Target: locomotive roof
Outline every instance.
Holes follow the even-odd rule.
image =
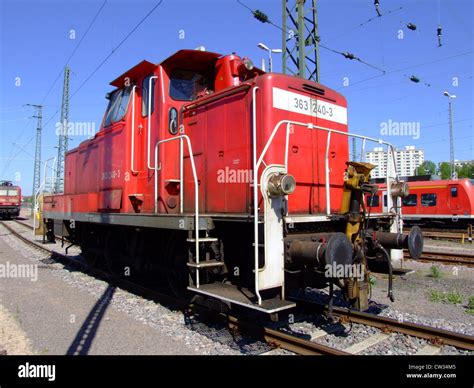
[[[206,71],[210,66],[214,66],[216,61],[223,56],[222,54],[205,51],[184,49],[178,51],[158,64],[166,68],[173,67],[176,65],[183,69],[194,69],[198,71]],[[139,63],[125,72],[110,83],[110,85],[120,88],[123,87],[126,81],[133,81],[143,75],[150,73],[156,69],[157,65],[146,60],[144,60]],[[264,73],[262,70],[255,68],[260,73]]]
[[[126,80],[132,81],[137,78],[146,73],[152,72],[156,67],[156,65],[148,61],[144,60],[139,63],[121,75],[110,83],[110,85],[120,88],[123,87]]]
[[[191,68],[198,70],[206,70],[211,64],[214,65],[218,58],[222,57],[222,54],[204,51],[196,50],[190,50],[187,49],[183,50],[179,50],[174,54],[163,61],[162,61],[160,65],[166,68],[177,64],[182,68]]]
[[[8,182],[0,182],[0,187],[18,188],[19,188],[19,186],[12,184],[14,183]]]
[[[222,56],[221,54],[197,50],[180,50],[160,63],[161,66],[166,67],[179,63],[180,67],[185,68],[191,67],[197,70],[204,70],[211,64],[215,63],[216,60]],[[118,77],[109,84],[118,88],[124,87],[125,81],[132,81],[144,74],[150,73],[156,69],[157,65],[146,60],[145,59]]]

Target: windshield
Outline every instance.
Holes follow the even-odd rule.
[[[106,127],[113,123],[122,119],[126,112],[131,91],[131,87],[126,87],[126,88],[118,90],[112,93],[108,107],[106,113],[104,123],[104,127]]]
[[[204,76],[197,72],[189,70],[182,70],[176,69],[171,73],[170,82],[170,90],[169,92],[172,99],[179,100],[192,101],[200,95],[210,91],[209,80]]]

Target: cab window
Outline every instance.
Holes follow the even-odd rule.
[[[378,207],[379,205],[379,196],[377,195],[371,196],[373,195],[368,195],[366,196],[367,200],[367,206],[372,207]]]
[[[0,192],[0,196],[6,196],[8,195],[8,191],[5,189],[1,189]]]
[[[113,123],[118,121],[122,119],[125,114],[127,110],[129,99],[130,97],[131,87],[125,87],[127,88],[116,90],[111,94],[110,101],[106,113],[104,123],[104,127],[106,127]]]
[[[430,194],[422,194],[421,197],[421,205],[424,206],[436,206],[436,202],[437,198],[436,194],[432,193],[428,193]]]
[[[451,197],[457,197],[458,195],[458,188],[456,187],[451,187],[450,191],[451,193]]]
[[[171,98],[175,100],[191,101],[203,94],[210,92],[209,80],[203,75],[195,71],[176,69],[172,71],[170,78],[170,88],[169,93]]]
[[[8,195],[11,196],[18,196],[18,191],[15,189],[9,189],[8,191]]]
[[[152,74],[144,78],[142,85],[142,115],[143,117],[148,116],[148,103],[150,83],[150,78],[154,75]],[[151,113],[153,113],[154,109],[154,95],[155,81],[155,77],[151,82]]]
[[[405,206],[409,207],[412,206],[417,206],[417,194],[410,194],[407,196],[402,198],[402,205]]]

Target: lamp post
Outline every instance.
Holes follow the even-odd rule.
[[[262,43],[259,43],[257,47],[268,52],[269,56],[269,67],[268,71],[271,72],[272,72],[272,53],[280,53],[283,51],[280,49],[270,49],[269,47]]]
[[[452,100],[456,98],[456,95],[453,95],[446,91],[442,94],[447,97],[448,97],[449,119],[449,124],[450,146],[450,158],[451,174],[450,178],[453,179],[457,179],[457,176],[455,168],[454,157],[454,149],[453,128],[453,123],[452,104]]]

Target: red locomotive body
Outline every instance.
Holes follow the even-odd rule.
[[[354,262],[360,236],[359,221],[347,226],[348,213],[360,210],[348,202],[360,203],[359,196],[371,167],[357,163],[347,167],[348,151],[347,105],[344,96],[313,82],[281,74],[265,73],[237,55],[221,55],[204,51],[181,50],[158,65],[143,61],[112,82],[116,89],[108,95],[109,103],[99,133],[66,154],[64,195],[44,196],[43,217],[50,235],[59,234],[80,245],[86,258],[119,274],[126,265],[141,273],[157,273],[175,289],[177,284],[195,292],[270,313],[293,307],[294,303],[285,300],[289,273],[296,274],[296,288],[303,289],[307,271],[314,278],[314,266],[324,267],[324,260]],[[377,224],[380,230],[392,224],[387,214],[387,222]],[[340,283],[355,282],[355,279],[343,279]],[[359,294],[351,294],[350,299],[359,299]],[[359,289],[348,284],[347,289]]]
[[[20,215],[21,199],[21,187],[13,185],[13,183],[9,181],[0,182],[0,218],[8,218],[17,217]]]
[[[251,84],[243,82],[238,88],[228,88],[202,97],[195,106],[189,107],[190,95],[177,100],[163,91],[171,89],[170,82],[183,82],[172,75],[178,65],[181,76],[191,77],[184,71],[197,72],[212,66],[219,56],[215,54],[191,52],[182,50],[158,66],[144,61],[110,84],[119,88],[112,96],[125,90],[119,109],[124,109],[119,120],[108,122],[107,115],[114,106],[112,100],[100,130],[92,140],[88,140],[67,154],[65,168],[65,196],[54,197],[56,210],[68,213],[87,212],[153,213],[155,208],[154,191],[154,180],[147,165],[154,165],[154,146],[157,141],[175,137],[169,130],[169,111],[174,108],[182,114],[182,125],[190,129],[187,133],[192,144],[197,174],[200,178],[200,212],[246,214],[251,210],[252,133],[251,128]],[[297,187],[290,199],[288,213],[293,214],[321,214],[326,212],[324,163],[317,162],[324,158],[327,132],[290,130],[290,151],[288,157],[289,172],[295,176]],[[297,78],[283,75],[265,74],[255,70],[255,74],[259,74],[253,85],[257,87],[258,123],[257,152],[260,154],[275,125],[282,120],[297,120],[302,117],[298,106],[292,111],[292,104],[303,103],[303,109],[311,110],[301,99],[309,93],[318,93],[318,89]],[[159,146],[160,164],[167,166],[159,175],[158,213],[175,214],[179,212],[179,181],[179,146],[177,142]],[[123,89],[125,80],[129,79],[139,85],[147,84],[150,74],[159,78],[161,96],[154,102],[150,132],[151,140],[147,139],[148,116],[144,116],[143,97],[137,93],[135,101],[135,118],[131,109],[130,90]],[[336,111],[331,115],[340,117],[338,121],[307,115],[313,124],[347,132],[346,101],[342,96],[328,89],[320,89],[320,98]],[[343,163],[332,163],[330,183],[333,211],[339,212],[345,166]],[[285,155],[285,131],[279,130],[265,159],[266,164],[283,164]],[[329,158],[346,161],[348,157],[345,136],[332,140]],[[184,211],[193,211],[193,179],[184,179]],[[288,99],[292,99],[289,108],[273,109],[272,98],[278,99],[277,104],[289,105]],[[184,177],[192,177],[189,163],[184,164]],[[134,118],[135,130],[133,136],[130,127]],[[237,60],[230,56],[227,60],[231,63]],[[185,149],[184,160],[190,156]]]
[[[469,179],[460,179],[456,180],[448,180],[418,181],[408,182],[409,190],[409,195],[401,200],[402,210],[404,220],[409,224],[428,225],[436,225],[450,227],[463,227],[474,222],[474,188],[473,181]],[[386,195],[385,185],[380,185],[380,194],[371,201],[369,199],[368,204],[372,204],[372,213],[381,213],[386,206],[382,197]]]

